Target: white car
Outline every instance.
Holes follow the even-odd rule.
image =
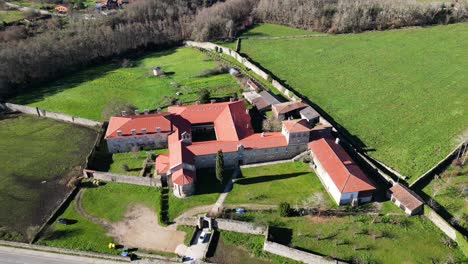
[[[203,243],[206,239],[209,233],[208,233],[204,231],[202,231],[198,239],[199,244],[200,243]]]

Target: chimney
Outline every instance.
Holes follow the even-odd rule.
[[[149,114],[149,109],[144,109],[144,113],[145,115]]]
[[[127,112],[125,111],[121,111],[121,116],[126,116],[127,114]]]
[[[140,114],[139,110],[136,110],[134,111],[135,115],[139,115]]]
[[[230,98],[230,102],[234,102],[234,98]]]
[[[157,108],[157,113],[160,113],[161,112],[161,108]]]
[[[117,136],[122,136],[122,131],[121,130],[117,130]]]
[[[249,114],[249,110],[247,108],[246,110],[246,114],[248,115]]]
[[[159,133],[161,132],[161,128],[160,127],[156,127],[156,132]]]
[[[198,99],[196,102],[196,105],[199,105],[200,103],[200,101]]]
[[[339,144],[340,140],[341,139],[337,138],[335,140],[335,144]]]
[[[141,131],[142,134],[146,134],[146,128],[142,128]]]
[[[132,135],[136,135],[136,129],[131,129],[131,131]]]
[[[261,135],[261,137],[265,137],[265,132],[262,132]]]
[[[217,103],[216,102],[216,100],[214,99],[212,99],[210,100],[211,104]]]

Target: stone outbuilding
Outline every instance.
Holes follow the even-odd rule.
[[[302,118],[308,121],[310,125],[314,125],[320,122],[320,117],[319,113],[316,110],[309,106],[299,111],[301,118]]]
[[[304,103],[300,102],[284,102],[286,103],[281,103],[273,105],[272,106],[272,110],[273,116],[279,120],[283,120],[291,118],[299,118],[300,116],[299,111],[307,107],[308,105]]]
[[[407,215],[412,215],[419,214],[423,212],[423,205],[424,203],[422,199],[415,193],[406,186],[399,183],[395,183],[387,192],[387,197],[394,203],[403,210],[404,210]]]
[[[164,74],[164,72],[161,67],[157,66],[157,67],[152,68],[153,75],[157,77],[165,75]]]

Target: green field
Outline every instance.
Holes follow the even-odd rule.
[[[0,197],[2,204],[2,209],[4,213],[0,214],[0,227],[4,226],[9,230],[21,233],[25,236],[13,238],[17,240],[25,239],[32,234],[26,231],[30,226],[40,226],[57,204],[70,189],[67,185],[71,178],[82,174],[81,169],[86,157],[91,149],[98,131],[68,123],[27,115],[8,115],[0,117]]]
[[[451,165],[440,177],[432,180],[428,185],[423,188],[424,193],[429,195],[455,218],[459,225],[465,228],[468,228],[468,196],[464,189],[467,188],[468,178],[468,165],[457,167]]]
[[[24,16],[24,15],[21,11],[15,10],[0,10],[0,22],[2,22],[3,21],[7,23],[19,20],[23,18]]]
[[[468,75],[465,71],[468,67],[468,50],[465,45],[468,40],[468,22],[443,26],[337,35],[318,38],[284,39],[243,39],[240,52],[247,55],[298,91],[329,114],[352,135],[356,137],[355,142],[363,141],[363,148],[368,150],[371,155],[410,177],[409,182],[413,181],[420,175],[448,154],[456,144],[458,137],[468,128]],[[256,34],[261,34],[263,27],[266,34],[270,34],[270,26],[255,27]]]
[[[260,213],[250,212],[242,216],[258,223],[270,224],[270,239],[282,244],[292,246],[298,249],[309,251],[347,261],[361,261],[353,263],[430,263],[434,261],[438,263],[443,263],[452,257],[457,260],[466,260],[462,252],[456,248],[449,248],[442,243],[443,233],[423,216],[414,216],[409,218],[405,216],[381,216],[372,224],[372,217],[367,215],[339,217],[313,217],[309,216],[284,218],[275,213]]]
[[[258,167],[244,168],[240,171],[242,176],[235,180],[234,186],[225,200],[225,204],[248,203],[276,205],[283,201],[290,203],[291,205],[306,206],[310,205],[313,194],[319,194],[323,199],[322,207],[329,207],[333,206],[333,202],[323,187],[319,179],[307,164],[300,162],[291,162],[273,165],[269,165]]]
[[[111,101],[119,100],[131,103],[140,109],[154,109],[169,105],[164,96],[173,97],[185,102],[195,102],[198,96],[197,91],[204,88],[210,90],[212,97],[224,97],[239,91],[240,87],[229,74],[224,74],[207,77],[195,77],[205,69],[216,67],[216,63],[207,58],[203,53],[191,48],[179,48],[149,54],[143,57],[133,61],[136,65],[130,68],[123,68],[120,63],[116,63],[93,67],[70,75],[39,88],[35,91],[12,99],[14,103],[33,105],[41,108],[65,113],[81,117],[97,120],[101,119],[101,114],[105,106]],[[166,73],[166,77],[153,77],[151,67],[160,66]],[[177,91],[181,92],[180,96],[175,95]]]

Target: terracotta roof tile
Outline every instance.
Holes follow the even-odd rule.
[[[308,105],[304,103],[300,102],[284,102],[286,103],[281,103],[272,105],[272,108],[274,108],[278,114],[283,114],[299,109],[307,107]]]
[[[417,208],[423,204],[423,200],[420,197],[407,187],[401,184],[397,183],[396,182],[389,190],[397,200],[407,208],[411,210],[413,210]]]
[[[296,119],[294,120],[286,120],[282,122],[286,130],[291,133],[300,132],[306,132],[311,130],[311,128],[308,122],[304,119]]]
[[[132,136],[131,130],[135,129],[137,135],[143,135],[141,129],[146,127],[146,134],[152,134],[156,133],[156,127],[159,127],[161,129],[161,133],[167,133],[171,131],[171,122],[169,121],[170,115],[169,113],[159,113],[157,114],[148,114],[124,116],[118,116],[110,118],[105,138],[118,138],[117,130],[121,130],[123,135],[119,137]]]
[[[175,184],[179,185],[183,185],[193,183],[195,176],[195,172],[190,170],[183,169],[179,169],[172,173],[172,182]]]

